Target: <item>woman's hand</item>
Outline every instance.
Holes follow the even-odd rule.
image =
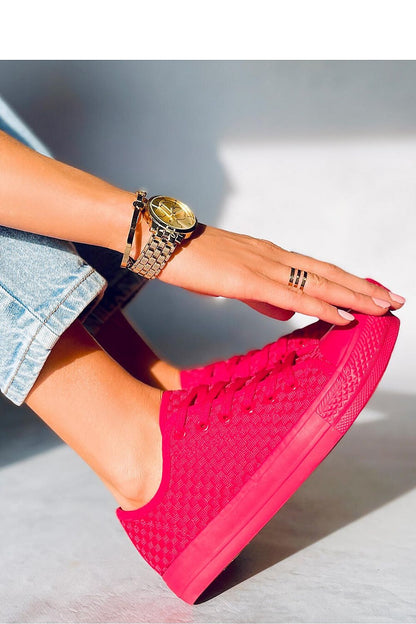
[[[203,294],[239,299],[260,312],[277,319],[286,320],[296,312],[316,317],[335,325],[347,325],[352,319],[345,318],[339,308],[346,308],[373,315],[382,315],[390,308],[397,309],[403,305],[404,298],[389,293],[386,289],[346,272],[336,266],[293,252],[289,252],[269,241],[231,232],[199,223],[194,234],[177,249],[158,277],[161,281]],[[307,279],[303,291],[288,286],[291,267],[307,271]]]

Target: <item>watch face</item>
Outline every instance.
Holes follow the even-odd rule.
[[[193,230],[196,224],[196,219],[194,214],[190,208],[185,204],[174,198],[163,196],[158,196],[150,198],[148,206],[151,216],[162,225],[171,227],[185,232]]]

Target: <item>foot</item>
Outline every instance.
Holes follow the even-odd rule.
[[[112,483],[105,482],[122,509],[126,511],[141,508],[152,499],[160,486],[162,475],[162,437],[159,422],[159,416],[163,391],[148,387],[148,396],[143,399],[146,406],[146,412],[135,426],[140,427],[140,445],[136,444],[132,437],[130,446],[124,450],[123,462],[113,474]]]
[[[374,391],[387,365],[398,333],[399,320],[389,313],[381,317],[356,314],[356,322],[346,327],[332,327],[318,343],[310,344],[310,349],[292,350],[282,362],[249,378],[163,393],[160,414],[160,427],[163,444],[163,472],[160,486],[152,499],[139,509],[131,511],[117,510],[119,520],[137,549],[176,594],[188,603],[193,603],[214,578],[226,567],[300,486],[339,441],[352,424]]]

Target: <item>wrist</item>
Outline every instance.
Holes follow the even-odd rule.
[[[177,199],[163,195],[157,195],[147,199],[147,191],[141,189],[136,192],[137,196],[132,202],[133,210],[129,217],[129,225],[127,237],[121,248],[119,235],[117,235],[115,246],[123,255],[120,266],[140,274],[148,279],[154,279],[161,272],[176,249],[183,241],[191,236],[197,226],[197,219],[189,206]],[[124,220],[124,208],[122,217]]]

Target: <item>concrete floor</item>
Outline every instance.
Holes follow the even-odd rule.
[[[3,512],[1,520],[0,622],[414,622],[416,618],[416,542],[415,519],[416,501],[415,428],[414,424],[415,396],[379,389],[351,430],[303,486],[211,586],[193,607],[176,598],[147,564],[138,556],[115,517],[113,500],[87,466],[25,407],[18,409],[1,400],[2,422],[0,477]]]

